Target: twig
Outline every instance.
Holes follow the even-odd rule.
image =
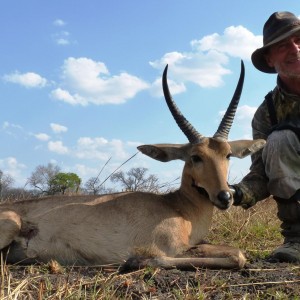
[[[277,281],[262,282],[244,283],[238,284],[226,285],[218,286],[218,288],[223,288],[238,287],[253,286],[270,285],[276,285],[287,284],[300,283],[300,278],[299,280],[295,280]],[[215,286],[211,286],[209,287],[205,287],[205,290],[210,289],[214,289],[217,287]]]
[[[294,266],[290,266],[292,267],[282,268],[275,268],[265,269],[261,268],[255,269],[247,269],[247,271],[254,272],[273,271],[283,270],[288,269],[295,270],[300,269],[300,267]]]
[[[103,170],[109,162],[110,161],[112,157],[110,157],[103,166],[95,179],[95,180],[93,184],[95,185],[95,184],[97,180],[101,174]]]
[[[140,152],[137,152],[129,158],[124,162],[110,174],[110,175],[105,178],[105,180],[98,186],[101,187],[116,171],[118,170],[125,164],[139,153]]]

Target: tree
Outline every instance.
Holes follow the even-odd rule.
[[[95,177],[92,177],[86,181],[85,185],[84,185],[86,190],[90,193],[94,195],[98,194],[100,190],[99,186],[100,182],[99,178]]]
[[[91,177],[90,180],[89,178],[85,184],[85,189],[86,189],[88,193],[95,195],[100,194],[104,194],[111,193],[115,192],[115,190],[110,188],[106,188],[103,183],[101,183],[98,177]]]
[[[14,182],[14,180],[11,175],[7,174],[5,174],[1,169],[0,171],[0,199],[1,201],[2,197],[6,195],[13,184]]]
[[[120,183],[124,190],[129,191],[139,191],[158,192],[159,190],[159,181],[156,175],[150,174],[147,178],[146,174],[149,170],[146,168],[139,167],[137,168],[131,168],[126,174],[122,171],[117,172],[113,174],[110,178],[111,181],[115,183]]]
[[[73,173],[64,173],[60,172],[55,175],[50,181],[51,191],[52,194],[59,193],[65,194],[66,191],[73,192],[77,193],[79,189],[81,182],[81,180],[77,174]]]
[[[9,189],[5,190],[4,194],[3,192],[3,198],[1,199],[12,199],[15,201],[30,199],[39,196],[35,193],[36,189],[35,191],[26,189],[22,187],[10,187]]]
[[[28,179],[28,184],[35,188],[39,190],[41,194],[51,194],[52,189],[51,184],[51,182],[55,175],[57,175],[60,171],[60,167],[51,163],[50,162],[47,166],[41,165],[37,166]]]

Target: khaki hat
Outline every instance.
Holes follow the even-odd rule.
[[[300,31],[300,19],[292,13],[288,12],[274,12],[269,18],[266,22],[263,28],[263,47],[260,48],[254,51],[251,57],[253,65],[259,70],[266,73],[276,73],[275,68],[269,66],[265,59],[265,54],[268,47],[283,40],[298,31]]]

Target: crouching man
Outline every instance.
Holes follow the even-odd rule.
[[[247,208],[251,207],[257,202],[267,197],[271,194],[278,204],[278,217],[281,221],[282,234],[284,238],[284,244],[273,251],[270,257],[283,262],[300,263],[300,19],[290,12],[274,12],[266,22],[263,29],[263,47],[254,51],[251,58],[254,66],[259,70],[266,73],[277,73],[277,86],[267,94],[264,100],[257,110],[252,121],[253,139],[261,138],[267,140],[266,147],[252,156],[252,163],[249,174],[245,176],[241,182],[233,186],[235,190],[234,204]]]

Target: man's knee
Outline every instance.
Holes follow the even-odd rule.
[[[288,199],[300,188],[300,180],[299,176],[300,162],[299,158],[300,152],[300,144],[297,136],[292,130],[282,130],[280,131],[275,131],[269,136],[262,154],[266,174],[269,180],[268,187],[270,193],[275,196]]]
[[[271,133],[268,137],[267,142],[263,150],[262,155],[262,159],[266,165],[268,161],[276,159],[277,157],[282,159],[284,155],[287,159],[287,161],[296,160],[298,163],[300,152],[300,142],[297,136],[293,131],[289,130],[283,130],[279,131],[275,131]]]
[[[270,150],[267,148],[271,148],[276,147],[277,150],[286,148],[290,147],[295,148],[293,147],[297,147],[299,148],[300,143],[298,138],[296,134],[291,130],[287,130],[273,131],[268,137],[267,142],[264,148],[264,152]]]

